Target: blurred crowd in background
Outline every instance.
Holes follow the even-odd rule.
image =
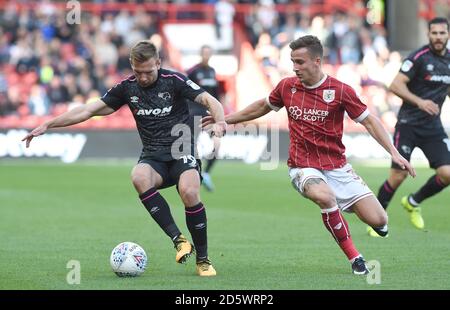
[[[31,1],[9,1],[0,8],[0,123],[9,116],[17,120],[31,115],[39,117],[57,114],[73,106],[87,102],[92,98],[98,98],[117,82],[131,73],[129,65],[129,49],[137,40],[150,39],[161,49],[161,57],[165,60],[163,39],[160,33],[160,26],[166,17],[162,11],[152,11],[141,9],[130,11],[126,8],[96,12],[83,10],[80,24],[67,24],[66,19],[66,10],[47,0],[37,2],[36,6],[23,8],[18,5],[31,3]],[[307,7],[315,5],[323,1],[305,0],[295,1],[306,9],[299,11],[279,11],[280,5],[294,1],[280,0],[255,0],[239,1],[223,0],[195,1],[179,0],[170,2],[176,4],[208,4],[214,7],[216,26],[220,27],[232,21],[242,27],[255,50],[255,54],[269,81],[274,85],[282,78],[292,74],[289,41],[306,34],[313,34],[320,38],[325,48],[325,71],[354,87],[369,104],[372,112],[377,114],[391,130],[396,122],[396,115],[401,103],[399,98],[387,91],[387,87],[398,71],[402,58],[398,52],[389,50],[386,30],[381,23],[369,23],[365,14],[356,14],[365,8],[363,1],[349,1],[353,7],[345,11],[323,12],[309,11]],[[91,3],[144,3],[156,1],[95,1]],[[440,1],[424,2],[427,10],[439,9]],[[243,15],[234,8],[239,4],[245,4],[249,6]],[[177,17],[181,19],[199,18],[185,13]]]

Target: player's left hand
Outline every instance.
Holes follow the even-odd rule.
[[[48,125],[47,124],[43,124],[34,129],[23,138],[22,141],[26,141],[26,148],[28,148],[33,138],[43,134],[47,131],[48,127]]]
[[[404,170],[407,170],[409,174],[413,177],[417,176],[415,170],[407,160],[397,152],[397,154],[393,154],[392,157],[392,161],[396,163],[398,165]]]
[[[227,127],[227,123],[224,121],[218,121],[220,122],[215,122],[212,126],[212,135],[216,136],[217,137],[222,137],[226,132]]]

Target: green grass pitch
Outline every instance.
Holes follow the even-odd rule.
[[[450,289],[450,193],[449,189],[422,203],[427,232],[421,232],[412,227],[406,213],[398,203],[402,196],[417,189],[433,173],[431,169],[419,168],[417,179],[408,179],[397,192],[389,209],[390,235],[388,239],[372,238],[366,235],[366,226],[353,215],[346,215],[355,244],[368,260],[378,260],[381,265],[381,284],[369,285],[365,278],[352,275],[350,265],[323,225],[318,208],[298,194],[290,185],[285,164],[273,171],[261,171],[258,165],[246,165],[234,162],[218,162],[212,174],[217,188],[215,193],[202,192],[202,199],[207,207],[210,256],[219,274],[213,278],[201,278],[195,275],[195,266],[193,257],[186,265],[175,264],[175,252],[171,242],[153,221],[140,203],[129,179],[132,162],[94,164],[87,162],[65,165],[54,162],[4,161],[0,165],[0,227],[1,241],[0,264],[0,289],[133,289],[194,290],[301,289]],[[113,247],[123,241],[133,241],[143,246],[149,257],[148,270],[139,278],[119,278],[110,269],[109,256]],[[375,192],[388,173],[388,167],[377,168],[354,164],[355,169]],[[171,206],[173,215],[184,234],[189,236],[185,223],[183,206],[174,188],[161,191]],[[68,285],[66,263],[71,260],[79,260],[81,268],[81,284]]]

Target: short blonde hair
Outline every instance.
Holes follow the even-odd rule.
[[[130,61],[134,61],[140,63],[147,61],[152,58],[159,59],[159,55],[158,51],[156,47],[151,41],[147,40],[141,40],[132,47],[130,54]]]

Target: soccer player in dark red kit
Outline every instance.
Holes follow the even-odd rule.
[[[68,126],[83,122],[96,115],[108,115],[114,113],[123,105],[127,105],[133,114],[143,146],[141,155],[131,174],[131,179],[142,203],[154,220],[172,241],[177,252],[175,259],[177,263],[184,263],[191,254],[194,248],[177,226],[172,216],[169,205],[158,190],[176,185],[180,197],[185,206],[186,223],[194,243],[196,254],[196,270],[199,276],[215,276],[216,272],[208,257],[207,222],[205,207],[201,201],[199,193],[201,167],[198,160],[194,157],[194,140],[191,133],[190,117],[186,99],[192,100],[206,106],[218,124],[212,130],[216,136],[222,136],[226,128],[223,109],[219,102],[200,87],[180,73],[161,68],[161,61],[155,45],[149,41],[141,40],[130,51],[130,63],[134,74],[113,87],[100,100],[77,107],[44,123],[32,131],[23,139],[28,147],[34,137],[44,134],[48,129]],[[183,129],[186,134],[177,135]]]
[[[446,47],[449,36],[449,24],[447,18],[439,17],[428,22],[428,33],[429,43],[410,54],[404,61],[399,72],[390,86],[390,90],[403,99],[403,103],[398,114],[398,118],[394,135],[394,144],[400,153],[409,161],[415,147],[419,147],[424,153],[429,162],[430,167],[437,172],[416,192],[402,198],[400,203],[409,213],[412,224],[418,229],[424,229],[425,225],[421,212],[420,203],[426,199],[440,192],[450,184],[450,141],[443,127],[440,116],[442,106],[450,91],[450,53]],[[386,209],[397,189],[407,177],[407,173],[400,169],[393,161],[388,179],[379,188],[378,198],[382,206]],[[375,236],[369,227],[369,235]]]
[[[391,142],[388,134],[378,119],[370,114],[365,104],[360,100],[351,87],[323,73],[322,68],[323,46],[316,36],[307,35],[299,38],[290,43],[293,70],[296,76],[282,79],[268,97],[258,100],[242,110],[226,116],[226,123],[235,124],[255,119],[275,110],[285,107],[288,114],[290,141],[288,165],[290,178],[294,187],[300,194],[316,203],[320,207],[323,222],[350,262],[353,274],[367,274],[368,270],[363,257],[353,243],[347,223],[340,211],[352,211],[363,221],[372,227],[381,235],[387,235],[387,214],[372,192],[347,162],[344,154],[345,148],[342,142],[344,113],[346,112],[353,120],[362,124],[381,146],[390,153],[394,162],[414,176],[415,172],[408,162],[399,153]],[[203,127],[215,123],[212,117],[205,117],[202,122]]]

